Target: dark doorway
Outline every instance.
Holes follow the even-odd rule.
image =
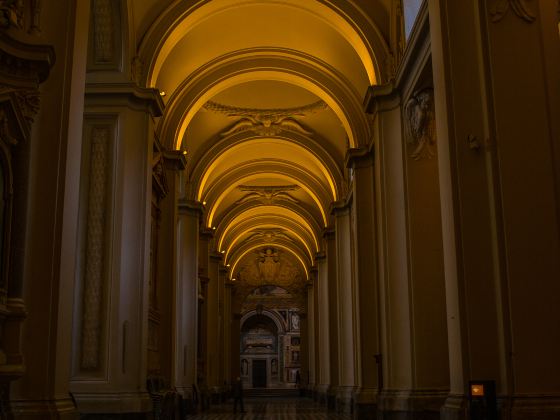
[[[253,388],[266,388],[267,382],[267,360],[253,360],[252,364],[252,368]]]

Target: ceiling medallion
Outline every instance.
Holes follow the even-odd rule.
[[[271,204],[279,199],[287,200],[298,205],[299,201],[286,192],[288,191],[297,191],[300,187],[296,185],[261,186],[238,185],[237,189],[244,192],[250,192],[234,203],[237,205],[242,204],[251,200],[255,199],[260,201],[264,204]]]
[[[222,138],[241,131],[252,131],[262,136],[274,136],[279,134],[283,131],[291,131],[306,135],[311,135],[314,133],[308,130],[299,122],[293,117],[302,117],[319,112],[328,108],[327,103],[320,101],[300,107],[290,108],[260,109],[235,107],[218,103],[209,100],[203,107],[207,110],[223,114],[229,117],[241,117],[228,129],[221,133]]]

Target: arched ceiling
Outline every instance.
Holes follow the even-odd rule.
[[[268,282],[273,272],[285,281],[288,274],[302,281],[307,279],[317,253],[322,249],[322,231],[333,223],[328,210],[334,201],[343,199],[348,187],[344,159],[348,149],[367,144],[370,140],[369,124],[362,108],[363,96],[370,85],[385,81],[382,70],[388,55],[387,43],[391,0],[186,0],[166,1],[146,0],[134,3],[134,31],[139,42],[139,54],[145,66],[144,83],[165,93],[166,110],[158,125],[159,136],[165,147],[186,150],[188,162],[187,175],[190,198],[205,204],[204,225],[215,231],[215,249],[223,254],[223,263],[230,271],[229,278],[249,278],[260,270],[268,270]]]

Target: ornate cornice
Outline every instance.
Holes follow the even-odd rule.
[[[0,31],[0,83],[14,87],[37,87],[38,84],[46,80],[55,61],[55,54],[54,50],[51,46],[41,45],[32,45],[23,43],[12,38],[5,33]]]
[[[149,111],[152,116],[157,117],[162,116],[165,106],[158,90],[151,88],[142,88],[131,82],[132,83],[93,83],[86,85],[86,97],[88,100],[88,105],[95,105],[96,101],[105,106],[112,103],[118,104],[122,102],[123,105],[133,105],[140,109]]]

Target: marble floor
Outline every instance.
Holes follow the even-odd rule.
[[[193,416],[189,416],[189,419],[204,420],[220,420],[231,419],[256,420],[350,420],[352,416],[325,410],[326,408],[314,402],[313,400],[305,398],[282,399],[274,398],[250,398],[244,400],[246,414],[233,413],[233,402],[219,405],[213,405],[210,410]]]

